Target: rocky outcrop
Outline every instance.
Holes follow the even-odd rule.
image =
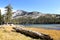
[[[21,10],[16,10],[18,11],[13,12],[13,17],[11,18],[17,18],[24,17],[28,17],[37,18],[41,16],[50,17],[48,18],[53,17],[60,18],[60,15],[56,14],[52,14],[39,12],[37,11],[29,12]]]
[[[13,13],[13,18],[25,17],[28,17],[37,18],[38,15],[38,17],[43,14],[41,13],[36,11],[32,12],[29,12],[21,10],[17,10],[17,11]]]

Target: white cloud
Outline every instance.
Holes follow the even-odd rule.
[[[4,15],[6,11],[5,10],[7,9],[3,8],[0,7],[2,15],[3,13]],[[15,12],[17,10],[12,10],[12,12]]]
[[[4,8],[0,8],[3,15],[5,13],[5,9]]]

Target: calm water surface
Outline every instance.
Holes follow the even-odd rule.
[[[37,27],[42,28],[53,29],[60,30],[60,24],[26,24],[23,26],[28,27]]]

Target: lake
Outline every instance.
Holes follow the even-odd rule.
[[[24,24],[25,27],[35,27],[42,28],[53,29],[60,30],[60,24]]]

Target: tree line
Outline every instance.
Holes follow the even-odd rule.
[[[49,17],[41,16],[35,19],[35,18],[28,17],[26,18],[23,17],[11,20],[14,22],[12,23],[19,24],[60,24],[60,18],[53,17]]]

